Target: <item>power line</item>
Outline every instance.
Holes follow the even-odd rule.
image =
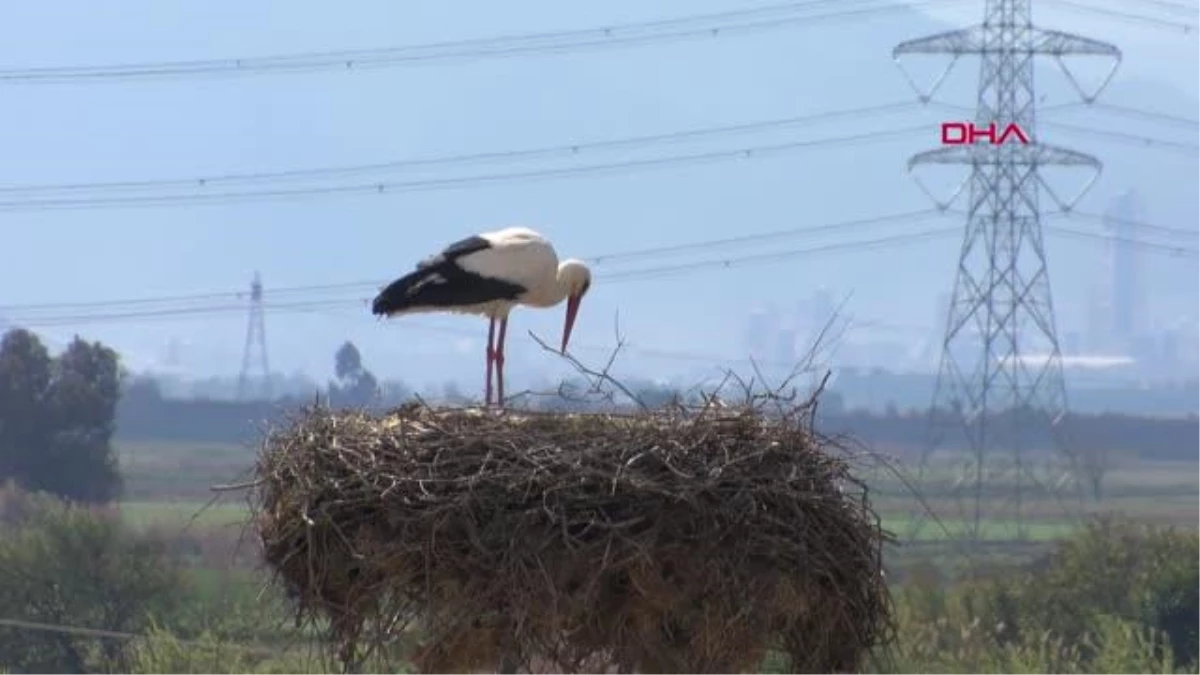
[[[1040,0],[1045,4],[1056,6],[1066,10],[1101,15],[1132,23],[1140,23],[1161,28],[1169,28],[1178,29],[1185,33],[1189,33],[1196,27],[1191,24],[1175,20],[1159,18],[1135,13],[1104,8],[1086,4],[1072,0]]]
[[[1200,237],[1200,231],[1158,225],[1141,220],[1118,217],[1106,214],[1100,214],[1073,209],[1067,213],[1053,213],[1047,215],[1058,215],[1062,217],[1080,217],[1101,223],[1110,222],[1124,224],[1140,229],[1159,233],[1169,236],[1183,238],[1195,238]]]
[[[671,265],[664,265],[597,275],[605,283],[655,280],[714,268],[727,269],[747,265],[759,265],[807,256],[854,250],[861,251],[912,244],[962,234],[959,227],[945,227],[870,239],[841,242],[774,252],[725,257]],[[191,319],[245,313],[245,306],[241,304],[216,304],[185,307],[172,307],[120,312],[105,312],[10,318],[14,323],[28,327],[51,327],[77,325],[84,323],[141,323],[182,318]],[[272,314],[302,314],[365,307],[369,300],[361,297],[264,303],[263,308]],[[1053,226],[1044,226],[1049,234],[1103,241],[1124,241],[1136,246],[1183,257],[1200,257],[1199,251],[1185,247],[1168,245],[1137,239],[1088,232]]]
[[[958,232],[958,228],[943,228],[938,230],[895,235],[867,240],[861,240],[766,253],[708,259],[696,262],[622,271],[613,274],[595,275],[607,282],[640,281],[710,268],[730,268],[748,263],[758,264],[823,253],[909,244]],[[10,316],[10,321],[25,325],[62,325],[89,321],[122,322],[133,319],[209,316],[246,312],[245,304],[218,304],[190,306],[159,307],[155,309],[114,312],[92,312],[32,317],[28,319]],[[298,300],[287,303],[264,303],[264,310],[275,313],[311,312],[367,305],[366,297],[322,300]],[[928,216],[938,212],[930,210]]]
[[[1088,107],[1109,111],[1128,116],[1152,119],[1188,126],[1194,130],[1200,126],[1200,120],[1193,118],[1154,111],[1148,111],[1126,106],[1112,104],[1104,102],[1095,102]]]
[[[1157,147],[1180,150],[1192,153],[1200,151],[1200,146],[1194,143],[1162,139],[1133,133],[1092,128],[1051,120],[1039,120],[1039,125],[1071,132],[1107,138],[1131,143],[1146,147]],[[1110,110],[1132,116],[1138,116],[1180,123],[1193,124],[1200,127],[1200,123],[1183,117],[1148,111],[1122,106],[1110,106],[1102,104],[1089,104],[1082,102],[1073,102],[1050,107],[1045,110],[1060,110],[1077,109],[1084,106]],[[964,113],[974,113],[973,108],[944,101],[931,101],[930,104],[943,109]]]
[[[714,126],[600,141],[565,144],[529,149],[430,157],[345,166],[296,169],[270,172],[228,173],[182,179],[163,179],[14,186],[0,186],[0,194],[168,188],[209,188],[226,184],[257,183],[296,179],[325,178],[446,165],[553,157],[564,155],[573,157],[582,152],[623,148],[783,129],[828,120],[859,116],[868,116],[916,108],[921,104],[911,101],[827,111],[804,115],[730,125]]]
[[[210,193],[64,199],[37,199],[0,202],[0,211],[22,211],[144,207],[214,204],[267,200],[289,200],[307,197],[390,194],[460,188],[514,181],[569,177],[617,171],[628,171],[678,165],[702,164],[785,155],[809,148],[866,142],[888,138],[910,137],[928,131],[928,125],[917,126],[817,139],[688,154],[680,154],[654,158],[549,169],[497,173],[460,177],[403,181],[380,181],[366,184]]]
[[[1184,257],[1200,258],[1200,252],[1196,249],[1182,246],[1150,242],[1133,238],[1102,234],[1046,225],[1045,230],[1064,236],[1089,239],[1121,242],[1134,246],[1152,250],[1165,251],[1175,256]]]
[[[131,306],[170,303],[183,303],[207,300],[224,300],[244,298],[248,295],[245,291],[226,291],[196,294],[187,294],[160,296],[110,301],[45,303],[19,304],[0,306],[0,311],[26,311],[30,310],[83,308],[113,306]],[[339,290],[359,289],[378,286],[377,282],[358,281],[328,284],[320,284],[286,287],[270,290],[271,295],[299,293],[318,293]],[[239,305],[243,310],[245,305]]]
[[[918,242],[961,233],[961,229],[956,226],[865,240],[834,243],[814,247],[715,259],[644,269],[633,270],[604,276],[605,281],[621,281],[655,279],[680,273],[713,267],[730,268],[747,263],[757,264],[781,261],[801,256],[851,249],[866,250]]]
[[[786,251],[701,261],[694,263],[620,272],[602,277],[607,281],[654,279],[667,275],[693,272],[699,269],[717,267],[726,268],[745,263],[768,263],[801,256],[845,250],[878,248],[882,246],[900,245],[957,234],[959,229],[953,227],[861,241],[853,241]],[[136,324],[175,319],[192,320],[196,318],[237,314],[246,310],[242,304],[203,307],[168,308],[139,312],[43,317],[17,323],[31,328],[76,325],[83,323],[110,323],[131,320]],[[338,314],[367,305],[366,298],[324,299],[265,304],[263,308],[275,314]],[[737,358],[639,347],[627,344],[627,349],[649,357],[712,363],[741,361]],[[474,332],[461,328],[433,325],[410,320],[408,326],[412,329],[474,337]],[[1048,233],[1092,239],[1115,239],[1108,236],[1050,227]],[[1178,255],[1182,252],[1176,247],[1167,247],[1130,238],[1131,243]],[[292,289],[352,287],[360,282],[298,287]],[[580,344],[579,349],[610,351],[612,346]],[[204,294],[192,297],[212,297],[219,294]]]
[[[116,319],[179,315],[188,317],[197,311],[244,312],[244,303],[194,307],[185,306],[193,303],[244,299],[248,293],[239,289],[230,291],[170,295],[113,300],[0,305],[0,311],[10,316],[35,314],[47,311],[58,312],[109,308],[115,310],[128,308],[130,311],[111,311],[98,315]],[[841,232],[888,223],[900,223],[922,219],[942,213],[935,208],[745,235],[602,254],[585,258],[590,264],[603,265],[616,261],[661,256],[685,252],[829,232]],[[338,298],[319,300],[311,296],[333,293],[376,290],[386,283],[385,279],[288,286],[267,290],[266,294],[274,298],[282,296],[310,296],[305,300],[265,302],[265,308],[274,313],[321,311],[365,302],[363,298],[352,299]],[[825,247],[802,249],[620,271],[604,276],[614,281],[661,277],[666,274],[714,266],[727,267],[756,260],[765,261],[816,252]],[[1084,218],[1099,222],[1124,222],[1138,228],[1181,237],[1196,237],[1198,233],[1139,220],[1121,219],[1083,211],[1074,210],[1066,214],[1055,212],[1047,216]],[[1134,243],[1174,253],[1178,247],[1133,239]],[[1092,239],[1111,239],[1108,234],[1088,234]],[[136,309],[141,306],[174,305],[168,308]],[[858,246],[862,241],[835,245],[842,248]],[[66,318],[89,316],[87,314],[67,313]],[[33,316],[33,321],[57,317]],[[867,241],[868,246],[878,246],[879,242]]]
[[[97,320],[105,322],[122,322],[130,319],[137,320],[156,318],[211,316],[235,313],[244,314],[246,310],[245,305],[218,304],[216,305],[198,305],[186,307],[171,307],[119,312],[106,312],[40,316],[28,320],[17,317],[8,317],[9,320],[19,324],[40,326],[51,325],[65,325],[80,321]],[[334,300],[285,302],[281,303],[263,303],[263,309],[274,314],[281,314],[347,307],[350,304],[362,303],[362,300],[343,299]]]
[[[1196,13],[1200,12],[1200,6],[1179,3],[1166,0],[1125,0],[1128,2],[1137,3],[1139,2],[1145,5],[1152,6],[1171,11],[1191,13]]]
[[[760,132],[855,116],[868,116],[912,109],[922,104],[906,101],[879,105],[824,111],[811,114],[736,124],[706,127],[600,141],[565,144],[526,149],[417,158],[353,165],[239,173],[226,173],[187,178],[6,186],[0,186],[0,194],[33,194],[51,192],[95,192],[111,190],[135,190],[169,188],[189,188],[206,189],[224,184],[235,185],[241,183],[259,184],[296,179],[328,178],[433,166],[566,156],[571,157],[587,152]],[[1100,134],[1146,145],[1174,145],[1195,151],[1195,145],[1114,132],[1076,127],[1058,122],[1044,123],[1084,133]],[[1182,117],[1133,108],[1096,103],[1092,107],[1117,111],[1125,114],[1194,125],[1200,122]],[[938,101],[933,105],[958,111],[970,111],[964,106]],[[1078,107],[1081,103],[1069,103],[1055,109]]]
[[[274,72],[307,72],[332,69],[343,70],[537,54],[560,53],[596,48],[643,45],[774,29],[796,24],[907,10],[950,0],[915,0],[905,3],[887,3],[872,7],[845,9],[845,4],[874,2],[878,0],[809,0],[758,8],[585,29],[532,33],[373,49],[307,52],[276,56],[134,63],[104,66],[64,66],[0,70],[0,83],[37,83],[183,77],[203,75],[241,75]],[[765,16],[790,13],[835,4],[844,9],[822,13],[759,19]]]
[[[1200,145],[1178,141],[1168,140],[1124,132],[1097,129],[1053,121],[1044,121],[1040,124],[1053,128],[1057,128],[1069,132],[1106,138],[1135,144],[1145,147],[1158,147],[1166,149],[1173,149],[1193,153],[1200,151]]]
[[[600,264],[622,259],[634,259],[649,256],[658,256],[717,247],[724,247],[751,242],[759,242],[794,236],[801,234],[813,234],[830,231],[844,231],[850,227],[867,226],[889,222],[902,221],[934,215],[940,213],[935,209],[922,210],[825,224],[814,226],[806,226],[704,241],[604,254],[585,259],[589,262]]]
[[[597,274],[597,278],[607,283],[661,278],[708,268],[729,268],[746,264],[760,264],[804,256],[848,250],[864,250],[911,243],[959,232],[955,227],[867,239],[832,243],[817,246],[704,260],[680,264],[655,266],[644,268]],[[138,320],[163,317],[204,316],[245,312],[244,304],[225,303],[189,306],[162,307],[124,311],[96,312],[34,316],[25,319],[18,315],[9,314],[11,308],[1,308],[11,321],[28,325],[59,325],[91,320],[111,321]],[[287,302],[264,302],[264,309],[274,314],[312,311],[353,306],[365,306],[367,298],[340,298],[323,300],[302,300]],[[43,305],[12,306],[12,309],[27,312],[50,308],[65,309],[72,306],[67,304]],[[114,306],[131,303],[120,301],[109,301],[105,303],[91,303],[92,307]],[[907,217],[936,215],[935,210],[911,214]],[[379,282],[364,282],[378,289]],[[196,297],[212,297],[217,294],[204,294]],[[132,302],[144,303],[147,299],[139,299]]]
[[[663,246],[609,253],[583,258],[588,262],[598,266],[617,261],[716,247],[721,247],[822,233],[829,231],[845,232],[854,229],[889,223],[901,223],[920,219],[941,213],[936,209],[921,210],[846,220],[816,225],[807,225],[767,232],[693,242],[671,246]],[[244,300],[249,294],[243,290],[145,297],[132,299],[0,305],[1,312],[23,312],[47,310],[88,309],[107,307],[133,307],[158,304],[180,305],[192,302],[218,300]],[[387,283],[386,279],[289,286],[266,289],[265,294],[273,298],[283,295],[305,294],[310,295],[333,291],[348,291],[377,290]],[[245,309],[244,304],[237,304],[238,309]]]

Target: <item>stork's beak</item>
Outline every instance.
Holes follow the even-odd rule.
[[[565,321],[561,349],[561,353],[565,354],[581,301],[581,296],[577,295],[573,295],[568,298],[567,304]]]

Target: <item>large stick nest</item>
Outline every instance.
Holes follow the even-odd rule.
[[[363,648],[396,636],[403,621],[416,620],[426,641],[414,660],[424,672],[493,671],[502,659],[531,668],[597,672],[615,664],[642,672],[743,672],[755,669],[770,649],[790,655],[792,669],[804,672],[854,672],[890,628],[890,606],[880,560],[884,534],[845,456],[793,418],[769,420],[750,408],[697,415],[680,412],[630,415],[506,413],[409,405],[379,418],[359,412],[308,408],[289,426],[269,435],[259,462],[255,509],[267,561],[296,602],[298,620],[327,622],[342,661],[352,663]]]

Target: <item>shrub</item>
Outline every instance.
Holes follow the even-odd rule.
[[[152,614],[165,615],[173,610],[179,598],[182,581],[178,569],[169,562],[159,541],[126,530],[115,516],[91,509],[67,505],[45,496],[28,497],[25,519],[5,525],[0,544],[0,604],[7,619],[69,628],[63,632],[34,627],[0,626],[0,665],[21,672],[91,672],[123,668],[127,640],[71,631],[73,627],[135,634],[145,629]]]
[[[1060,543],[1052,552],[1026,567],[997,571],[945,587],[927,575],[914,575],[897,596],[898,639],[880,663],[888,672],[1176,672],[1177,667],[1197,672],[1197,588],[1199,584],[1197,534],[1103,518],[1088,523],[1077,535]]]

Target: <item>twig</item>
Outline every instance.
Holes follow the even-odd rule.
[[[810,413],[809,420],[809,428],[815,428],[816,413],[819,401],[819,396],[823,393],[827,383],[833,371],[827,370],[821,381],[803,406],[808,408]]]
[[[611,375],[609,371],[614,363],[617,355],[624,345],[623,339],[619,339],[618,343],[609,358],[604,369],[599,371],[586,366],[569,353],[563,353],[553,348],[531,331],[528,332],[531,338],[546,351],[557,354],[573,366],[578,372],[591,379],[592,384],[596,391],[601,383],[606,382],[617,388],[644,411],[650,411],[649,407],[625,385]]]
[[[218,492],[231,491],[236,491],[256,487],[262,484],[263,480],[261,477],[253,480],[239,483],[229,484],[219,484],[210,486],[210,490]]]

